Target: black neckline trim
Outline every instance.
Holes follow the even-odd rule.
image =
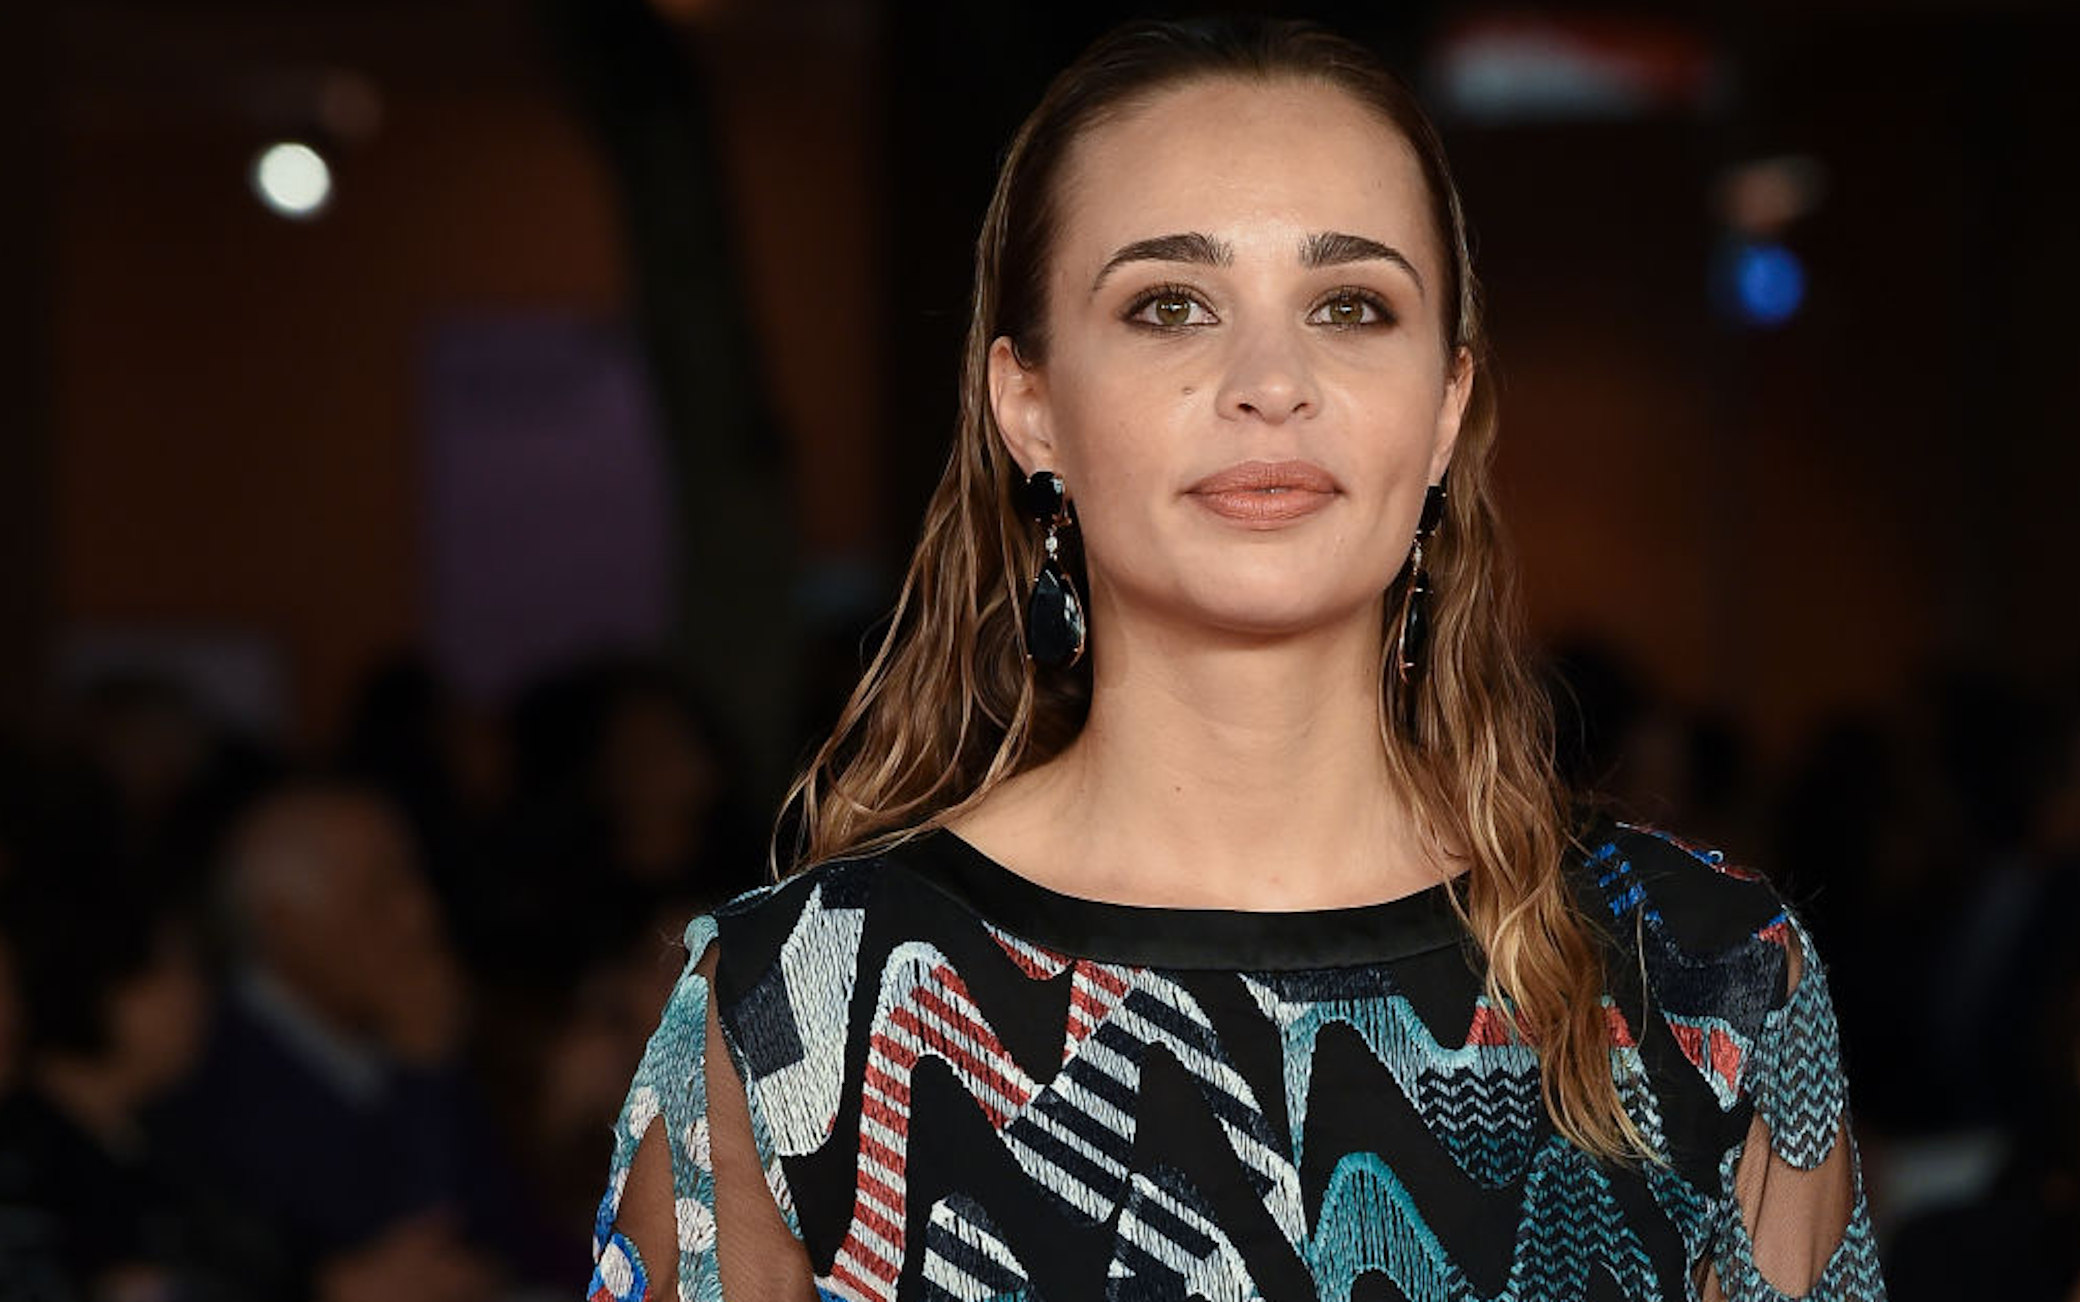
[[[1070,956],[1120,964],[1178,970],[1295,971],[1384,963],[1459,944],[1468,937],[1449,896],[1463,876],[1390,900],[1354,906],[1284,912],[1149,906],[1103,901],[1060,893],[1012,871],[949,829],[939,827],[921,833],[888,856],[983,919],[1020,938]]]

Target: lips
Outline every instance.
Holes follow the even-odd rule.
[[[1311,462],[1296,460],[1273,462],[1252,461],[1236,464],[1199,481],[1186,491],[1197,494],[1215,494],[1285,490],[1333,494],[1337,489],[1336,481],[1321,467]]]
[[[1289,460],[1274,462],[1245,462],[1226,468],[1195,483],[1186,493],[1214,513],[1243,524],[1275,525],[1313,513],[1327,505],[1339,491],[1337,483],[1322,467],[1307,461]]]

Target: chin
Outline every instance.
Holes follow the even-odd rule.
[[[1271,637],[1300,634],[1362,616],[1377,620],[1378,592],[1352,593],[1345,585],[1329,583],[1324,576],[1311,583],[1295,578],[1233,582],[1209,591],[1193,592],[1191,604],[1196,614],[1209,628],[1231,633]]]

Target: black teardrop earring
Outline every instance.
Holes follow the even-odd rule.
[[[1395,665],[1402,690],[1399,694],[1401,722],[1405,735],[1416,736],[1416,690],[1422,677],[1429,626],[1428,612],[1429,582],[1424,566],[1424,546],[1435,534],[1442,521],[1446,498],[1445,486],[1442,482],[1428,486],[1409,560],[1409,577],[1395,653]]]
[[[1065,486],[1059,475],[1043,469],[1032,474],[1022,487],[1023,505],[1026,513],[1045,526],[1045,555],[1028,599],[1025,623],[1025,650],[1029,660],[1049,668],[1064,669],[1074,666],[1082,658],[1086,643],[1086,622],[1080,599],[1060,560],[1059,528],[1070,523]]]

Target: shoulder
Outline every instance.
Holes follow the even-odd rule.
[[[1762,873],[1729,861],[1723,853],[1657,828],[1606,820],[1583,838],[1578,887],[1584,906],[1606,938],[1607,976],[1622,1006],[1650,1005],[1667,1026],[1679,1048],[1706,1077],[1723,1106],[1730,1103],[1743,1075],[1740,1065],[1782,1016],[1802,966],[1817,972],[1804,932],[1792,910]]]
[[[1591,824],[1583,838],[1580,867],[1589,900],[1584,902],[1610,924],[1627,923],[1635,917],[1659,931],[1676,948],[1698,959],[1737,949],[1759,939],[1782,948],[1790,911],[1765,874],[1730,860],[1723,851],[1648,825],[1603,819]]]
[[[715,1018],[741,1081],[761,1150],[785,1158],[813,1152],[829,1137],[840,1115],[852,1045],[865,1028],[855,998],[872,1003],[879,978],[871,957],[911,935],[943,926],[932,915],[931,903],[898,851],[836,858],[738,896],[689,928],[689,949],[708,944]]]
[[[814,966],[826,967],[850,960],[859,940],[865,864],[848,862],[823,865],[746,891],[691,919],[683,930],[684,965],[667,998],[645,1056],[644,1071],[651,1070],[653,1058],[667,1074],[683,1075],[684,1062],[701,1051],[712,1023],[718,1021],[735,1049],[766,1057],[770,1043],[778,1039],[777,1053],[797,1052],[800,1046],[788,1043],[792,1028],[771,1015],[781,1009],[751,1007],[749,1016],[742,1016],[747,1001],[786,999],[786,970],[796,969],[797,986],[803,986],[800,960],[805,949],[818,950]]]
[[[689,926],[686,941],[694,959],[700,959],[700,947],[712,944],[716,994],[725,1005],[733,1003],[785,965],[796,964],[806,950],[818,950],[827,962],[856,951],[868,904],[885,864],[877,856],[843,858],[821,863],[736,896]]]

